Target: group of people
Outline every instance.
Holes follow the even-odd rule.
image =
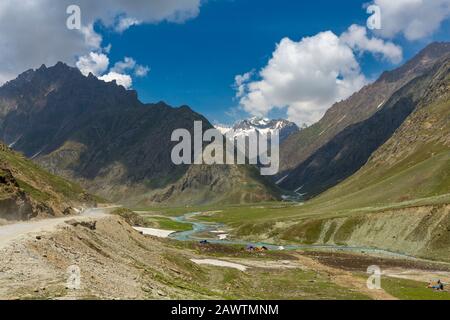
[[[269,251],[269,248],[265,246],[259,247],[251,245],[248,245],[245,250],[249,252],[260,252]],[[198,244],[203,245],[207,245],[210,243],[206,240],[202,240],[198,242],[200,243]]]
[[[270,250],[268,248],[264,246],[260,247],[256,247],[252,245],[248,245],[246,248],[246,251],[253,252],[262,252]]]
[[[444,285],[441,280],[438,280],[437,283],[432,283],[434,282],[430,281],[427,287],[428,288],[429,288],[439,291],[443,291],[444,289]]]

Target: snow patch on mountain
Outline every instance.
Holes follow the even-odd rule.
[[[243,120],[238,122],[233,126],[215,125],[216,129],[220,131],[224,135],[228,133],[232,130],[234,131],[233,136],[234,138],[242,136],[248,136],[251,134],[256,132],[262,134],[266,134],[274,132],[274,130],[279,130],[280,139],[280,143],[284,141],[288,137],[292,134],[297,132],[301,129],[294,123],[284,119],[279,119],[273,120],[265,118],[254,117],[249,119]]]

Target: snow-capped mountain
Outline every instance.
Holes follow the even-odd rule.
[[[225,126],[221,125],[215,125],[216,129],[220,131],[224,135],[230,131],[230,130],[234,130],[234,137],[245,135],[243,136],[247,136],[256,131],[260,133],[266,134],[273,131],[277,129],[279,130],[280,139],[280,143],[284,141],[287,137],[296,132],[300,130],[298,126],[294,123],[284,119],[275,119],[273,120],[265,118],[254,117],[249,119],[243,120],[238,122],[232,127]]]

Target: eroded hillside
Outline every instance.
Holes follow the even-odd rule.
[[[83,191],[82,188],[75,184],[50,174],[40,168],[22,155],[11,150],[5,144],[0,144],[0,220],[27,220],[34,217],[57,216],[77,213],[75,208],[84,205],[92,205],[96,202],[93,197]]]

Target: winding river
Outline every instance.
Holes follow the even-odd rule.
[[[341,251],[363,253],[410,259],[415,259],[414,257],[403,254],[380,249],[365,247],[340,246],[336,245],[314,245],[284,244],[280,245],[261,242],[252,242],[236,239],[219,239],[218,236],[220,233],[225,234],[225,232],[219,232],[226,226],[224,224],[216,223],[204,223],[194,219],[196,216],[201,214],[201,212],[193,212],[178,217],[170,218],[174,221],[192,225],[192,230],[172,233],[169,238],[180,241],[199,241],[206,240],[210,243],[216,244],[233,245],[238,245],[258,247],[264,246],[270,250],[305,250],[309,249],[335,251]],[[206,233],[209,236],[205,237]]]

